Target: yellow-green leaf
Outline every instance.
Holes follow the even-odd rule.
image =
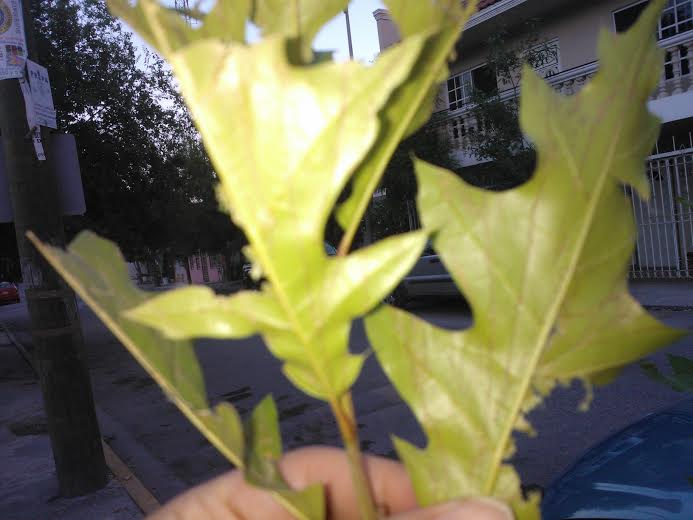
[[[116,245],[89,232],[81,232],[66,251],[42,243],[31,234],[30,239],[48,261],[63,277],[145,369],[181,411],[225,457],[242,470],[245,466],[245,458],[257,456],[246,451],[242,424],[236,411],[229,403],[222,403],[211,409],[208,402],[202,372],[191,342],[171,340],[150,328],[127,319],[124,315],[127,310],[139,305],[145,306],[155,296],[132,286],[124,260]],[[314,487],[299,491],[292,491],[285,484],[275,485],[280,481],[276,480],[262,485],[274,494],[285,507],[299,518],[310,520],[323,517],[323,500],[320,489]],[[275,416],[275,422],[263,421],[262,425],[267,431],[256,430],[254,435],[277,435],[278,424]],[[248,449],[252,450],[256,447],[251,444]]]
[[[250,240],[253,258],[267,278],[262,293],[280,308],[291,330],[260,330],[273,353],[288,363],[284,370],[292,380],[311,395],[335,401],[352,383],[363,360],[348,353],[348,330],[351,319],[367,311],[390,291],[398,279],[390,275],[360,294],[369,296],[340,303],[325,297],[337,286],[346,299],[358,285],[349,260],[326,258],[321,237],[335,202],[356,165],[369,150],[378,133],[378,112],[393,90],[407,78],[424,39],[415,36],[383,56],[373,68],[354,63],[297,66],[289,61],[285,39],[274,36],[252,47],[222,45],[214,41],[199,42],[167,56],[178,75],[182,89],[221,180],[219,196]],[[400,276],[414,264],[416,252],[403,256],[395,241],[389,241],[376,251],[391,264],[388,269]],[[229,120],[244,121],[238,125],[228,125]],[[398,253],[394,256],[386,250],[391,247]],[[418,238],[408,244],[415,248]]]
[[[470,303],[474,317],[474,327],[458,333],[440,329],[402,311],[384,307],[366,320],[368,334],[384,369],[420,421],[429,439],[424,451],[398,440],[397,447],[413,480],[419,503],[430,504],[468,495],[493,495],[511,502],[519,519],[540,517],[535,499],[524,501],[515,471],[505,462],[514,451],[512,430],[529,428],[525,415],[558,382],[604,376],[676,339],[681,333],[663,326],[650,317],[628,293],[626,274],[636,235],[633,217],[622,182],[648,195],[644,164],[656,138],[659,123],[645,108],[662,70],[662,52],[657,46],[653,34],[663,2],[657,0],[644,13],[641,20],[625,35],[602,33],[599,45],[601,69],[592,82],[573,98],[560,96],[528,69],[522,86],[521,124],[538,151],[538,167],[531,181],[513,190],[497,193],[474,188],[450,172],[422,163],[417,164],[420,212],[424,226],[435,233],[434,246]]]
[[[199,40],[212,39],[222,42],[245,42],[246,23],[251,9],[251,0],[218,0],[208,13],[195,12],[197,21],[192,23],[184,17],[183,13],[163,5],[157,0],[139,0],[133,5],[127,0],[107,0],[109,8],[113,14],[123,19],[147,42],[165,56]]]
[[[248,448],[246,452],[244,477],[246,481],[258,487],[270,489],[284,497],[290,505],[289,511],[298,518],[318,519],[325,517],[325,505],[324,494],[320,485],[313,485],[302,491],[300,495],[290,489],[281,474],[278,464],[282,454],[281,436],[278,427],[279,421],[276,405],[271,396],[267,396],[256,406],[244,427],[246,443]]]
[[[311,45],[316,35],[323,26],[347,7],[348,0],[254,0],[252,16],[252,21],[262,30],[263,36],[280,35],[297,40],[301,59],[306,62],[310,61],[312,57]]]
[[[241,338],[258,333],[261,328],[274,329],[287,329],[289,325],[275,301],[264,294],[256,292],[242,292],[232,296],[217,296],[211,288],[200,286],[192,286],[166,292],[147,300],[143,303],[125,312],[125,317],[157,329],[166,337],[174,339],[187,339],[199,337],[220,338]]]

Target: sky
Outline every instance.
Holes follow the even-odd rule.
[[[370,62],[379,51],[378,39],[376,22],[372,14],[376,9],[384,8],[383,2],[379,0],[351,0],[349,7],[349,13],[351,26],[352,38],[355,59],[365,62]],[[335,59],[340,60],[348,59],[348,52],[347,35],[344,15],[342,14],[331,21],[317,36],[314,47],[319,50],[335,50]]]
[[[381,0],[351,0],[349,6],[349,12],[352,36],[352,41],[355,59],[368,64],[379,52],[379,47],[376,22],[372,13],[377,9],[385,7]],[[335,59],[339,61],[343,61],[349,58],[345,19],[344,15],[340,14],[327,24],[318,35],[314,44],[315,50],[333,50]],[[259,36],[257,30],[249,25],[248,34],[249,41],[256,41]],[[135,36],[135,40],[139,45],[147,46],[139,37]],[[173,4],[173,0],[167,3]]]
[[[365,63],[370,62],[379,51],[379,47],[376,22],[372,13],[377,9],[385,7],[381,0],[351,0],[349,4],[349,14],[351,29],[354,58]],[[329,50],[334,51],[334,58],[338,61],[343,61],[349,58],[346,24],[344,14],[340,14],[328,23],[317,36],[313,46],[317,50],[325,51]],[[254,26],[249,26],[248,35],[250,41],[256,41],[259,37],[258,31]]]

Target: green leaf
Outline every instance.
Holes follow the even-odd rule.
[[[676,201],[680,204],[688,208],[689,208],[693,209],[693,201],[686,199],[688,198],[680,197],[676,197]]]
[[[146,306],[155,296],[132,286],[124,259],[115,245],[89,232],[81,232],[66,251],[43,244],[32,233],[29,238],[52,266],[72,287],[153,378],[181,411],[223,455],[239,468],[244,469],[245,442],[241,421],[235,409],[229,403],[222,403],[211,409],[208,402],[202,372],[191,342],[170,340],[148,327],[135,323],[124,316],[127,310],[138,305]],[[273,493],[282,504],[299,518],[309,519],[322,518],[323,500],[319,489],[311,488],[300,491],[290,491],[286,485],[274,486],[274,481],[263,486]],[[278,435],[278,423],[264,420],[261,425],[266,431],[255,430],[255,438],[265,435]],[[249,444],[249,449],[255,449],[254,441]],[[252,453],[245,457],[255,457]]]
[[[476,7],[476,2],[470,2],[466,9],[462,9],[460,1],[448,0],[440,2],[410,2],[406,0],[390,0],[386,3],[404,36],[411,38],[417,36],[426,38],[425,44],[420,50],[415,64],[407,81],[393,93],[392,97],[380,115],[380,130],[371,152],[359,166],[355,174],[350,196],[338,209],[336,216],[345,233],[340,250],[344,252],[346,245],[350,244],[362,217],[393,153],[400,141],[428,120],[439,83],[445,79],[448,73],[447,62],[466,22]]]
[[[447,171],[418,162],[420,212],[424,227],[434,232],[434,247],[469,301],[474,315],[474,327],[459,333],[440,329],[400,310],[385,307],[366,319],[367,332],[382,366],[421,423],[429,442],[423,451],[398,439],[397,448],[413,481],[419,503],[426,505],[464,496],[492,495],[511,502],[518,519],[539,518],[536,496],[525,502],[514,470],[505,462],[514,452],[512,431],[531,429],[524,415],[558,384],[578,377],[585,382],[632,362],[683,335],[664,326],[648,315],[628,293],[626,274],[636,235],[633,217],[621,183],[625,183],[648,195],[644,164],[658,133],[658,121],[646,111],[646,101],[658,82],[663,56],[653,37],[662,2],[653,2],[633,29],[621,36],[603,32],[599,46],[601,68],[594,80],[577,95],[569,98],[559,95],[533,73],[526,69],[520,110],[523,129],[538,148],[538,167],[531,181],[513,190],[497,193],[474,188]]]
[[[200,286],[191,286],[185,288],[173,290],[151,298],[124,313],[126,317],[145,325],[156,328],[165,336],[172,339],[187,339],[199,337],[220,338],[241,338],[258,333],[261,327],[273,329],[287,329],[289,326],[283,314],[274,301],[263,294],[255,292],[242,292],[230,297],[216,295],[211,288]]]
[[[674,381],[664,375],[659,369],[656,364],[650,361],[644,361],[640,363],[641,370],[642,369],[648,377],[654,381],[665,384],[672,387],[677,391],[681,391],[680,390]]]
[[[157,312],[154,301],[149,310],[136,310],[150,316],[148,322],[171,334],[189,335],[196,334],[248,334],[257,326],[273,353],[286,362],[285,372],[300,388],[316,397],[336,402],[354,381],[364,359],[348,353],[349,322],[381,301],[415,262],[424,243],[422,235],[388,241],[353,258],[327,259],[321,239],[332,207],[354,169],[370,149],[378,133],[378,112],[395,88],[407,79],[424,40],[416,36],[382,55],[378,63],[370,68],[357,63],[324,63],[300,67],[289,62],[285,40],[276,36],[251,47],[223,44],[214,40],[200,41],[166,55],[173,66],[221,182],[219,197],[249,238],[253,259],[269,281],[263,285],[262,307],[255,305],[243,312],[233,298],[222,304],[238,311],[231,319],[218,312],[192,324],[171,324],[171,314]],[[277,319],[260,317],[270,308],[281,309],[271,316],[280,316],[281,326],[275,327]],[[204,305],[207,309],[222,301],[209,297]],[[358,284],[368,278],[370,286],[358,289]],[[243,121],[243,125],[228,125],[229,120]]]
[[[678,392],[693,391],[693,361],[685,357],[674,355],[668,355],[668,360],[672,370],[672,375],[668,376],[662,373],[654,363],[649,361],[640,363],[640,366],[646,374],[651,379],[669,386]]]
[[[270,489],[284,497],[286,501],[291,503],[290,511],[294,516],[312,519],[325,518],[325,507],[324,494],[320,485],[314,485],[302,491],[300,497],[289,488],[279,470],[278,463],[282,455],[281,437],[278,427],[279,421],[276,405],[271,396],[266,396],[257,406],[252,413],[244,428],[246,443],[249,449],[246,451],[244,476],[247,482],[261,488]]]
[[[108,6],[112,13],[126,21],[143,39],[165,56],[197,41],[211,39],[221,42],[245,43],[246,22],[250,14],[252,0],[218,0],[208,13],[195,13],[198,23],[192,24],[177,10],[163,5],[157,0],[139,0],[133,5],[127,0],[107,0]]]
[[[325,24],[344,10],[347,6],[349,0],[255,0],[252,16],[252,21],[261,29],[263,36],[282,35],[288,38],[297,40],[301,59],[305,62],[311,61],[312,55],[311,46],[316,35]]]

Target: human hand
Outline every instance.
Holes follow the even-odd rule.
[[[291,520],[291,516],[269,493],[245,483],[241,472],[233,471],[194,488],[180,495],[150,516],[147,520],[249,520],[256,519]],[[367,455],[364,460],[375,502],[383,517],[391,515],[391,520],[512,520],[512,514],[507,506],[489,499],[475,499],[453,502],[423,509],[418,509],[410,481],[402,465],[391,460]],[[351,480],[349,466],[344,451],[332,448],[306,448],[286,454],[280,463],[281,472],[290,486],[299,489],[318,483],[324,486],[326,494],[327,516],[328,520],[350,520],[358,518],[358,508]]]

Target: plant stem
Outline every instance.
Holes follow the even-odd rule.
[[[337,400],[330,403],[341,433],[350,467],[361,520],[377,520],[378,516],[372,496],[363,458],[361,453],[351,393],[349,391]]]

